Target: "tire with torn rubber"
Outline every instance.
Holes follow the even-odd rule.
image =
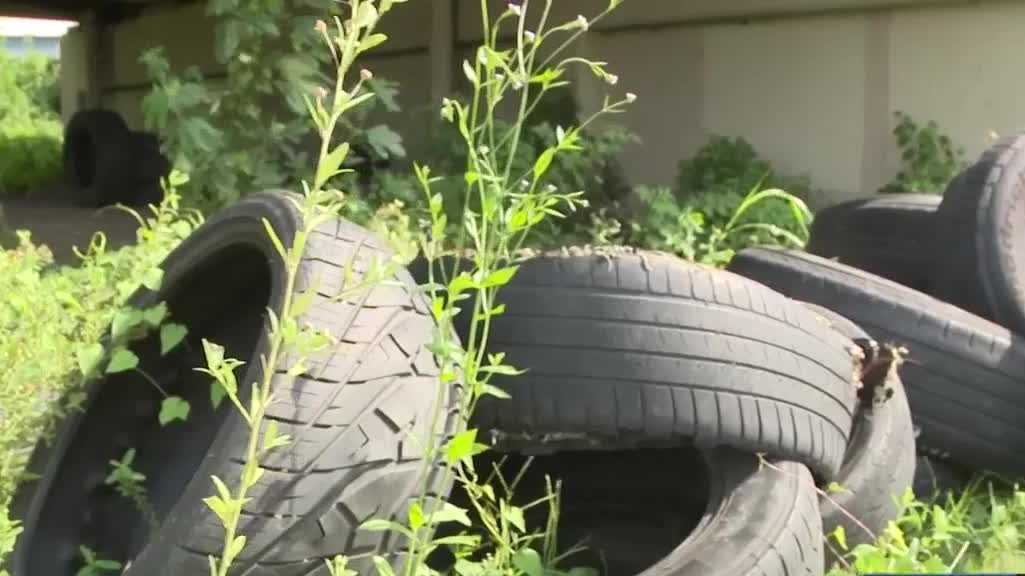
[[[953,180],[948,187],[938,214],[938,253],[943,256],[937,267],[937,279],[934,294],[942,299],[1009,328],[1019,334],[1025,334],[1025,135],[1021,134],[1002,139],[982,154],[979,160]]]
[[[894,344],[908,348],[909,356],[899,369],[909,400],[914,423],[920,430],[918,449],[921,453],[931,447],[961,464],[1018,475],[1025,472],[1025,462],[1019,457],[1025,448],[1025,340],[1007,329],[924,294],[863,271],[799,251],[753,248],[738,252],[728,268],[799,300],[817,303],[854,321],[881,344]]]
[[[936,223],[936,213],[942,197],[937,194],[889,194],[845,202],[828,207],[816,213],[807,249],[811,253],[830,258],[889,279],[918,290],[928,292],[934,272]]]
[[[769,289],[734,274],[697,265],[666,254],[625,249],[598,252],[578,249],[539,255],[524,262],[510,283],[499,291],[498,301],[506,311],[493,319],[488,351],[506,353],[511,364],[527,373],[511,378],[497,378],[492,382],[512,396],[508,401],[487,396],[479,403],[475,424],[496,433],[500,445],[599,445],[607,447],[670,445],[691,441],[705,447],[728,446],[804,463],[824,477],[832,478],[841,465],[851,429],[855,402],[851,355],[846,341],[802,306]]]
[[[517,488],[532,500],[545,495],[545,475],[561,486],[558,542],[585,543],[586,550],[565,560],[567,566],[590,567],[609,575],[738,576],[817,576],[823,574],[822,527],[813,478],[806,466],[792,462],[761,462],[756,455],[732,449],[696,450],[692,448],[565,452],[533,458]],[[610,470],[624,470],[630,474],[609,474]]]
[[[230,401],[213,408],[210,398],[210,380],[193,369],[203,365],[202,338],[224,345],[228,357],[245,359],[247,366],[237,372],[241,402],[248,407],[249,384],[263,379],[259,357],[269,352],[265,309],[281,311],[288,289],[284,267],[263,225],[265,219],[288,246],[301,228],[300,213],[284,194],[260,192],[220,212],[190,235],[164,262],[164,283],[158,292],[140,291],[131,302],[142,309],[166,300],[171,320],[189,327],[185,342],[164,356],[154,334],[132,346],[147,377],[133,371],[107,375],[89,384],[82,411],[61,424],[54,446],[39,448],[31,466],[43,479],[28,483],[15,502],[15,516],[24,520],[25,531],[11,559],[12,574],[72,575],[79,568],[78,545],[90,546],[100,557],[127,564],[126,575],[163,576],[209,573],[207,555],[221,555],[224,529],[202,500],[214,494],[213,475],[236,487],[246,452],[249,429]],[[387,262],[390,253],[382,242],[349,221],[328,221],[309,235],[294,295],[316,286],[311,305],[297,320],[328,331],[338,343],[307,358],[303,374],[292,380],[283,374],[297,359],[290,351],[283,358],[266,418],[293,441],[261,458],[263,475],[250,491],[238,532],[249,539],[230,574],[273,575],[327,574],[323,559],[342,554],[353,558],[352,567],[366,574],[373,570],[369,554],[395,558],[403,543],[391,533],[357,530],[369,518],[403,519],[409,503],[423,488],[434,494],[447,494],[439,467],[423,461],[421,442],[432,434],[450,434],[455,425],[455,389],[440,386],[434,356],[428,349],[434,325],[426,302],[404,269],[390,282],[337,298],[349,261],[356,284],[375,259]],[[154,534],[133,505],[104,484],[111,460],[120,458],[129,447],[138,449],[133,468],[146,476],[145,487],[160,525]],[[159,426],[155,417],[162,398],[150,381],[191,403],[188,422]]]
[[[72,199],[78,204],[90,207],[99,207],[115,204],[121,200],[132,181],[131,172],[134,168],[130,161],[131,151],[129,130],[120,115],[111,111],[99,109],[76,111],[65,128],[63,150],[63,163],[66,182],[71,189]]]
[[[823,528],[827,537],[842,526],[848,549],[863,543],[870,544],[901,511],[898,505],[906,490],[912,486],[916,468],[915,436],[906,394],[895,365],[884,365],[880,355],[885,354],[864,330],[848,319],[828,309],[812,304],[807,304],[835,329],[855,343],[866,348],[859,408],[843,466],[834,481],[840,489],[820,498]],[[827,546],[827,564],[838,560],[833,549]]]

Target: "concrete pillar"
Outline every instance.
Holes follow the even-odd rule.
[[[454,0],[432,0],[431,10],[431,34],[429,47],[430,59],[431,97],[432,103],[437,104],[445,97],[451,94],[453,89],[453,73],[456,38],[455,13],[456,8]]]
[[[891,39],[893,13],[887,11],[867,15],[865,20],[866,32],[865,39],[864,125],[860,187],[855,196],[872,195],[890,180],[899,165],[899,160],[892,135],[893,121],[891,95],[892,58]]]
[[[66,35],[60,40],[60,64],[61,105],[62,119],[66,123],[75,112],[89,105],[89,96],[93,79],[90,66],[91,58],[91,48],[88,41],[93,23],[85,19],[79,26],[68,31]]]

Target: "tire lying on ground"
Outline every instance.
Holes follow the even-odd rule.
[[[586,550],[565,560],[564,568],[589,566],[611,576],[643,575],[706,576],[777,576],[818,575],[824,573],[821,522],[812,476],[805,466],[791,462],[761,463],[756,456],[731,449],[701,451],[690,448],[566,452],[533,458],[517,489],[528,500],[545,496],[545,474],[561,484],[558,542],[570,545],[583,542]],[[509,478],[519,470],[519,461],[506,462]],[[542,525],[545,518],[542,514],[530,519],[532,525]]]
[[[1025,134],[1003,139],[984,153],[979,160],[951,182],[945,194],[938,216],[938,243],[943,260],[937,263],[937,280],[934,293],[937,297],[1005,326],[1020,334],[1025,334]]]
[[[886,278],[921,291],[928,292],[934,271],[936,228],[936,212],[942,196],[935,194],[893,194],[846,202],[832,206],[818,212],[814,220],[807,249],[811,253],[830,258],[836,258],[841,262]]]
[[[1008,330],[939,300],[860,270],[802,252],[759,248],[740,251],[728,267],[733,271],[763,283],[794,298],[822,305],[854,321],[880,343],[906,346],[910,355],[900,368],[915,424],[920,430],[918,451],[935,448],[961,464],[1015,474],[1025,473],[1025,462],[1020,457],[1025,447],[1025,341]]]
[[[65,129],[63,151],[64,174],[74,201],[84,206],[97,207],[114,204],[121,200],[125,186],[133,180],[128,176],[133,169],[130,159],[131,148],[128,128],[119,114],[107,110],[93,109],[79,111],[73,115]]]
[[[809,310],[760,285],[733,274],[692,264],[671,255],[625,250],[599,254],[583,250],[537,256],[524,262],[510,284],[500,290],[498,300],[507,310],[492,320],[488,351],[506,352],[509,363],[527,373],[511,378],[497,378],[492,382],[512,396],[508,401],[487,397],[479,403],[475,424],[496,433],[500,445],[567,446],[597,443],[605,447],[669,445],[692,441],[702,446],[729,446],[805,463],[825,478],[832,478],[840,467],[850,432],[854,409],[853,361],[846,339],[824,325]]]
[[[127,204],[136,206],[159,204],[163,197],[163,191],[160,180],[167,177],[171,169],[170,161],[162,154],[160,141],[155,133],[132,131],[129,136],[131,142],[132,168],[134,176],[131,183],[125,190],[122,201]]]
[[[171,319],[190,329],[185,343],[161,357],[159,338],[150,337],[133,346],[146,379],[134,371],[108,375],[89,385],[83,411],[63,422],[47,459],[45,446],[38,451],[32,467],[43,478],[26,484],[15,503],[15,516],[24,520],[25,531],[11,560],[12,574],[71,575],[78,567],[78,545],[88,546],[104,558],[131,564],[125,575],[208,574],[207,554],[221,555],[223,529],[201,499],[213,495],[212,474],[235,486],[246,454],[248,428],[229,401],[212,408],[209,379],[193,369],[201,365],[203,338],[224,345],[228,357],[244,359],[248,367],[238,373],[240,395],[246,407],[249,385],[263,377],[259,356],[268,352],[264,309],[281,310],[287,289],[283,264],[263,227],[265,218],[288,246],[302,224],[294,206],[283,194],[256,194],[216,214],[172,252],[164,263],[165,279],[159,293],[140,292],[132,300],[141,309],[166,300]],[[297,358],[286,355],[266,417],[293,440],[260,459],[265,471],[250,493],[238,531],[249,539],[231,574],[276,575],[321,574],[323,558],[343,554],[355,557],[354,568],[369,574],[368,554],[394,555],[401,543],[389,533],[358,531],[357,527],[367,519],[400,517],[423,487],[433,494],[446,494],[437,466],[424,466],[420,442],[434,433],[450,433],[456,423],[450,406],[458,399],[452,389],[440,390],[434,355],[427,350],[434,324],[426,303],[404,270],[390,283],[335,300],[349,261],[357,283],[374,258],[388,258],[384,244],[356,225],[341,221],[324,223],[310,235],[295,293],[318,286],[310,308],[296,320],[329,331],[340,343],[310,357],[302,374],[292,381],[283,375]],[[146,476],[145,488],[160,525],[152,535],[142,514],[104,483],[111,459],[119,459],[130,447],[138,450],[132,467]],[[188,422],[159,426],[156,417],[162,398],[150,378],[169,394],[181,396],[192,404]],[[439,395],[445,405],[433,412]]]
[[[885,366],[880,356],[887,351],[878,349],[867,333],[848,319],[816,305],[809,304],[812,310],[821,315],[834,329],[866,348],[865,373],[862,382],[861,401],[843,466],[834,481],[842,490],[820,498],[823,528],[827,536],[842,526],[848,547],[872,542],[900,512],[898,503],[914,480],[916,468],[915,436],[906,394],[895,366]],[[831,550],[827,548],[829,565],[835,558]]]

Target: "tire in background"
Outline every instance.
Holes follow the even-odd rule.
[[[159,204],[163,198],[162,180],[170,174],[171,168],[170,162],[162,153],[159,139],[155,133],[134,131],[130,133],[131,151],[134,157],[133,167],[134,173],[133,183],[126,189],[127,194],[121,199],[125,204],[139,206]]]
[[[1020,456],[1025,450],[1025,340],[1004,328],[921,293],[860,270],[799,251],[753,248],[739,252],[728,268],[799,300],[816,303],[851,319],[881,343],[906,346],[910,354],[900,369],[915,425],[920,428],[919,453],[935,447],[960,464],[1018,475],[1025,472],[1025,462]]]
[[[238,372],[241,401],[248,406],[248,384],[263,378],[259,356],[268,352],[265,308],[280,312],[286,288],[284,267],[264,228],[264,218],[288,246],[302,225],[295,206],[282,194],[261,193],[250,196],[211,217],[166,258],[162,290],[135,294],[131,304],[144,309],[166,300],[171,319],[190,328],[186,341],[165,357],[154,334],[133,347],[143,369],[169,393],[182,396],[192,404],[188,422],[160,427],[155,418],[163,396],[135,371],[108,375],[88,386],[82,410],[60,425],[51,459],[42,444],[32,472],[42,472],[42,480],[25,484],[14,509],[26,528],[11,559],[12,574],[74,574],[80,545],[90,546],[105,558],[131,564],[125,575],[164,576],[209,573],[207,554],[221,554],[223,528],[202,500],[214,493],[213,474],[235,486],[244,462],[249,430],[229,401],[214,409],[210,402],[210,380],[192,368],[203,365],[203,337],[226,346],[226,357],[245,359],[247,370]],[[404,270],[391,282],[341,299],[330,298],[341,288],[349,261],[357,283],[374,259],[388,259],[386,245],[356,225],[340,221],[324,223],[309,236],[296,292],[319,286],[310,308],[297,320],[329,331],[340,344],[310,357],[302,374],[293,380],[278,374],[274,398],[266,417],[293,440],[260,459],[264,474],[250,492],[239,531],[249,539],[231,574],[276,575],[309,574],[323,569],[323,559],[341,554],[353,557],[352,567],[366,574],[373,570],[369,554],[397,555],[403,543],[392,534],[357,530],[370,517],[402,520],[412,498],[425,489],[434,495],[448,493],[437,468],[423,462],[420,441],[433,433],[451,433],[456,422],[451,406],[457,399],[452,389],[440,389],[434,355],[427,349],[434,326],[427,303]],[[119,459],[128,448],[139,448],[132,468],[146,475],[146,491],[161,524],[154,535],[133,505],[104,484],[111,459]],[[291,367],[297,358],[286,355],[281,368]],[[434,407],[438,398],[443,402],[436,421]]]
[[[816,213],[807,248],[808,252],[829,258],[835,258],[843,263],[875,274],[923,292],[929,292],[935,267],[936,213],[941,201],[940,194],[915,194],[886,195],[855,200],[831,206]]]
[[[934,294],[944,300],[1004,326],[1020,334],[1025,334],[1025,134],[1002,139],[981,155],[979,160],[950,183],[938,213],[938,252],[941,256],[936,268],[937,279]]]
[[[64,172],[66,181],[71,190],[72,198],[77,204],[90,207],[99,207],[113,204],[121,200],[126,186],[133,178],[127,177],[131,172],[129,131],[119,114],[106,110],[94,109],[80,111],[74,114],[65,129],[63,151]]]
[[[620,448],[695,442],[701,446],[730,446],[807,464],[824,477],[832,479],[842,463],[854,412],[853,360],[845,340],[802,306],[758,284],[727,272],[707,268],[664,254],[626,250],[604,253],[576,250],[542,255],[524,262],[511,282],[499,291],[498,300],[507,310],[492,321],[488,351],[507,353],[510,364],[527,372],[512,378],[496,378],[492,383],[511,394],[510,401],[486,397],[479,403],[474,422],[483,429],[497,431],[501,446],[535,445],[541,437],[550,445],[566,446],[591,443]]]

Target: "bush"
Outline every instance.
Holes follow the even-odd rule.
[[[898,122],[893,133],[900,151],[903,165],[895,179],[880,190],[881,193],[929,193],[942,194],[949,183],[966,165],[963,148],[955,147],[950,137],[941,132],[936,122],[930,121],[924,126],[920,126],[907,114],[899,111],[895,113]]]
[[[60,177],[62,166],[62,137],[63,127],[59,121],[47,119],[9,119],[0,123],[0,196],[9,196],[25,194],[53,182]]]
[[[49,435],[58,421],[82,399],[78,352],[98,342],[114,316],[137,287],[159,280],[159,266],[165,255],[192,230],[198,220],[177,211],[177,197],[172,194],[139,231],[137,244],[108,253],[102,234],[96,234],[79,267],[54,267],[51,253],[46,247],[33,244],[27,232],[21,232],[17,248],[0,252],[0,564],[16,537],[17,527],[9,518],[7,508],[38,438]]]
[[[58,115],[59,107],[58,66],[53,60],[37,55],[14,59],[0,48],[0,196],[27,193],[59,177],[61,165],[62,126]]]

